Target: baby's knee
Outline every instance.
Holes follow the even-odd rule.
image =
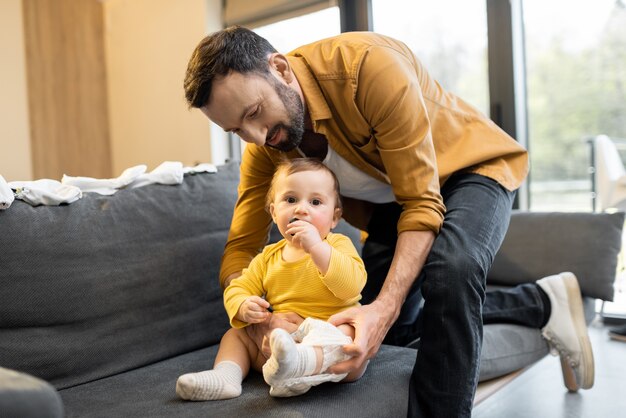
[[[355,330],[353,326],[346,324],[342,324],[337,326],[337,328],[344,334],[350,337],[354,340],[355,334]]]

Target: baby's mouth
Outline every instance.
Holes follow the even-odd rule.
[[[295,218],[291,218],[289,221],[289,223],[295,222],[295,221],[299,220],[298,218],[294,217]],[[293,236],[296,234],[291,234],[289,235]]]

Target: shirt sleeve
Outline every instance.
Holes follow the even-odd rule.
[[[398,233],[408,230],[432,230],[437,234],[442,224],[445,210],[439,187],[439,179],[431,126],[420,84],[420,72],[422,68],[410,51],[384,46],[375,46],[368,49],[361,62],[358,77],[358,86],[355,98],[357,105],[372,128],[372,133],[396,198],[403,208],[398,224]]]
[[[330,234],[326,239],[332,248],[329,267],[325,275],[321,276],[322,281],[329,290],[338,298],[344,300],[349,300],[360,296],[360,293],[365,285],[367,274],[363,262],[354,246],[349,238],[341,234]]]
[[[264,252],[256,256],[249,265],[249,267],[244,269],[241,276],[231,281],[229,285],[224,292],[224,306],[229,317],[231,326],[235,328],[241,328],[249,324],[234,318],[244,300],[251,296],[263,296],[265,292],[263,285],[263,277],[265,277],[266,268],[266,263],[264,260]]]
[[[223,289],[225,279],[232,274],[242,272],[256,255],[261,252],[267,241],[272,219],[265,209],[265,200],[274,170],[274,164],[271,157],[261,147],[253,146],[246,146],[240,168],[240,179],[238,189],[238,199],[235,206],[227,241],[222,259],[220,274],[220,283]]]

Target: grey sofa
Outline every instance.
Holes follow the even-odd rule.
[[[218,168],[218,173],[186,176],[182,186],[155,185],[120,191],[112,196],[88,194],[70,205],[55,207],[32,207],[18,200],[0,215],[0,417],[43,417],[47,416],[96,417],[268,416],[277,417],[391,417],[406,416],[408,380],[414,364],[415,350],[384,345],[362,379],[352,384],[322,384],[301,397],[281,399],[271,398],[261,376],[254,372],[244,381],[243,396],[232,400],[209,402],[182,402],[175,396],[175,380],[180,374],[211,368],[220,337],[228,327],[217,276],[236,195],[238,164],[230,163]],[[624,214],[545,214],[517,213],[490,275],[490,283],[500,286],[535,280],[549,274],[571,269],[579,276],[587,302],[599,297],[610,301]],[[549,352],[538,331],[513,325],[486,325],[480,380],[499,376],[533,363]],[[359,233],[345,223],[338,229],[358,242]]]

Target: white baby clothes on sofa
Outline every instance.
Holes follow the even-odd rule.
[[[131,183],[129,187],[133,188],[146,186],[146,185],[158,183],[159,184],[172,185],[181,184],[183,181],[184,172],[182,162],[177,162],[165,161],[149,173],[142,174]]]
[[[41,179],[34,181],[16,181],[8,183],[9,187],[16,190],[15,197],[33,206],[43,205],[56,206],[65,203],[69,204],[81,198],[82,194],[81,190],[77,187],[69,185],[65,185],[55,180],[49,179]]]
[[[147,168],[146,165],[138,165],[124,170],[120,176],[116,178],[106,179],[99,179],[88,177],[76,177],[64,175],[61,182],[65,185],[75,186],[84,192],[94,192],[103,195],[111,195],[117,192],[118,189],[125,187],[132,183],[145,172]]]
[[[0,210],[5,210],[9,208],[14,200],[14,194],[13,192],[2,175],[0,175]]]

